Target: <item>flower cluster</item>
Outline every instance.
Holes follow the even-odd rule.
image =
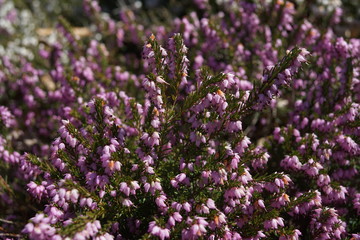
[[[304,5],[281,1],[224,1],[217,3],[194,0],[195,11],[160,26],[144,20],[130,10],[121,11],[118,21],[103,13],[97,0],[83,0],[84,10],[93,23],[88,35],[80,39],[65,18],[60,18],[53,36],[41,40],[32,60],[28,56],[1,57],[0,70],[0,210],[0,236],[46,240],[77,239],[248,239],[360,239],[359,125],[360,95],[360,39],[338,37],[330,24],[340,21],[340,10],[336,11],[320,26],[301,10]]]

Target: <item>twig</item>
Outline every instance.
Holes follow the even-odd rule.
[[[17,224],[15,222],[8,220],[7,220],[0,218],[0,222],[2,222],[10,224]]]
[[[9,233],[0,233],[0,237],[15,237],[20,238],[22,235],[21,234]]]

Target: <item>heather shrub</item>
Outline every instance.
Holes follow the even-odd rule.
[[[97,1],[83,0],[84,12],[92,23],[86,35],[80,38],[66,18],[60,17],[50,37],[36,36],[33,43],[24,47],[29,54],[13,51],[14,45],[8,43],[20,38],[8,31],[0,66],[0,236],[6,238],[51,239],[337,239],[360,239],[359,138],[359,95],[360,39],[337,36],[334,26],[342,21],[342,8],[336,7],[320,16],[306,13],[306,3],[285,1],[193,1],[186,15],[178,17],[169,14],[168,19],[146,19],[138,11],[120,10],[118,21],[103,13]],[[16,27],[21,27],[15,17],[9,20]],[[2,18],[10,19],[6,13]]]

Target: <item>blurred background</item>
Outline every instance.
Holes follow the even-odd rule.
[[[22,55],[31,57],[32,52],[27,48],[38,45],[38,35],[44,34],[47,35],[49,31],[55,27],[58,22],[59,16],[63,16],[69,22],[72,27],[91,27],[89,18],[86,14],[83,7],[83,0],[53,0],[49,1],[39,0],[0,0],[0,56]],[[136,17],[136,22],[145,25],[150,24],[160,26],[167,26],[171,19],[183,16],[190,12],[195,11],[199,17],[203,16],[205,3],[208,2],[211,7],[214,11],[220,11],[222,3],[230,0],[99,0],[99,4],[102,9],[103,18],[111,18],[115,20],[119,20],[122,12],[132,12]],[[304,11],[302,11],[311,22],[316,25],[321,25],[332,15],[337,11],[342,11],[342,18],[339,24],[335,28],[338,35],[346,38],[355,37],[360,37],[360,0],[287,0],[304,9]],[[270,2],[273,0],[243,0],[249,2]]]
[[[42,27],[51,27],[59,15],[64,16],[72,24],[76,26],[83,26],[89,23],[84,13],[82,6],[82,0],[54,0],[50,1],[36,0],[0,0],[1,8],[1,12],[5,9],[4,4],[14,5],[15,7],[30,11],[30,13],[36,15],[35,22]],[[126,10],[130,10],[139,12],[143,12],[147,15],[161,15],[165,11],[169,13],[174,17],[180,17],[188,12],[195,11],[199,11],[199,3],[204,2],[209,2],[212,6],[220,5],[222,2],[230,0],[145,0],[99,0],[102,10],[114,18],[119,18],[119,12]],[[339,7],[342,7],[344,11],[343,15],[345,16],[343,24],[349,27],[355,26],[359,27],[360,19],[360,0],[288,0],[296,5],[305,3],[309,8],[308,15],[321,17],[329,14]],[[270,1],[268,0],[245,0],[249,2]]]

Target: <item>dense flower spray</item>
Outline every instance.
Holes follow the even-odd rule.
[[[224,1],[216,8],[206,1],[193,1],[197,10],[162,26],[153,25],[136,18],[132,11],[122,11],[119,23],[103,14],[97,1],[84,0],[84,9],[94,23],[93,30],[97,37],[78,38],[65,18],[58,20],[56,41],[38,46],[36,61],[25,56],[1,58],[0,79],[0,172],[0,207],[5,210],[0,213],[1,237],[27,237],[31,239],[163,239],[355,239],[360,239],[359,138],[360,40],[338,38],[331,27],[318,27],[289,1]]]

